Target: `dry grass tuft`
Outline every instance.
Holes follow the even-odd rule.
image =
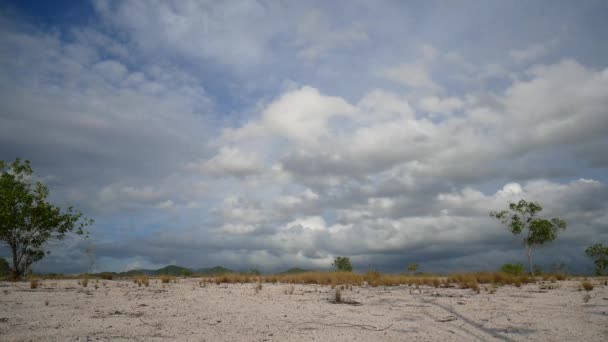
[[[38,287],[40,284],[39,280],[35,278],[34,279],[30,279],[30,289],[34,289],[38,288]]]
[[[342,296],[341,291],[338,287],[337,289],[336,287],[334,297],[334,302],[337,303],[342,303],[343,299]]]
[[[293,295],[295,291],[295,286],[292,284],[289,285],[283,289],[283,293],[286,295]]]
[[[589,281],[585,280],[580,283],[581,288],[588,292],[593,290],[594,289],[594,285]]]
[[[162,284],[167,284],[173,282],[177,282],[175,277],[170,276],[166,275],[161,275],[160,278]]]
[[[86,276],[81,280],[80,284],[81,282],[82,287],[87,287],[88,285],[88,281],[89,281],[87,276]]]
[[[146,287],[150,286],[149,285],[149,279],[147,275],[143,275],[145,276],[138,277],[134,279],[134,283],[136,283],[140,288],[143,284]]]
[[[254,287],[254,291],[256,294],[260,291],[262,290],[262,284],[259,280]]]

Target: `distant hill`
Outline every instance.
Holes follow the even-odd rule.
[[[229,273],[235,273],[235,271],[221,266],[217,266],[209,268],[201,268],[197,270],[187,268],[175,265],[170,265],[156,270],[150,269],[137,269],[131,270],[124,272],[117,273],[118,276],[139,276],[143,275],[154,276],[164,275],[175,276],[181,276],[185,273],[189,274],[206,275],[215,275]]]
[[[295,274],[300,273],[311,272],[311,270],[304,269],[296,267],[292,268],[291,268],[283,272],[277,273],[280,274]]]
[[[206,268],[202,268],[195,271],[196,274],[207,275],[215,275],[229,273],[236,273],[232,270],[221,266],[214,266],[216,267]]]
[[[130,270],[125,272],[121,272],[117,274],[120,276],[134,276],[147,275],[149,276],[154,275],[155,270],[145,269],[136,269],[134,270]]]
[[[153,275],[163,275],[176,276],[180,276],[184,274],[190,274],[193,272],[190,269],[174,265],[170,265],[163,268],[154,271]]]

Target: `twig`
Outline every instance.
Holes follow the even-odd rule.
[[[457,320],[457,318],[453,316],[449,316],[451,317],[448,317],[444,319],[439,319],[435,321],[437,322],[448,322],[452,321]]]
[[[289,329],[292,329],[301,325],[314,324],[339,328],[345,327],[348,328],[359,328],[363,330],[374,331],[383,331],[389,329],[394,324],[391,324],[383,328],[376,327],[376,326],[361,324],[355,324],[344,322],[333,323],[311,322],[302,322],[297,324],[296,324]]]

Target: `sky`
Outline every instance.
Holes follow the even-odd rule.
[[[556,242],[535,250],[535,259],[546,271],[563,262],[571,272],[590,273],[593,266],[583,249],[597,242],[608,243],[608,20],[607,1],[153,1],[27,1],[0,1],[0,160],[29,159],[38,179],[50,188],[52,202],[63,207],[73,205],[95,221],[88,240],[73,237],[49,243],[50,255],[34,267],[35,272],[87,272],[86,248],[94,249],[94,271],[123,271],[136,268],[156,268],[171,264],[197,268],[220,265],[238,270],[280,271],[292,267],[328,270],[336,256],[349,256],[356,271],[402,272],[413,262],[426,272],[493,270],[505,263],[526,262],[523,242],[488,214],[522,198],[543,205],[542,217],[560,217],[569,224]],[[10,251],[2,245],[0,254],[8,258]]]

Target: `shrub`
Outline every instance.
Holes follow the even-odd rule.
[[[82,279],[81,283],[82,287],[87,287],[88,285],[88,277],[86,276]]]
[[[352,272],[352,265],[350,259],[351,258],[338,256],[334,261],[333,265],[336,269],[337,271],[341,271]]]
[[[580,284],[582,288],[586,291],[592,291],[594,288],[593,284],[589,281],[582,281]]]
[[[35,278],[30,280],[30,287],[31,289],[35,289],[38,288],[39,284],[39,280]]]
[[[108,272],[104,272],[100,274],[100,277],[105,280],[112,280],[114,275],[112,274],[114,273]]]
[[[500,269],[500,271],[510,275],[517,275],[515,276],[522,275],[524,272],[524,267],[522,263],[512,264],[508,263],[503,265]]]

